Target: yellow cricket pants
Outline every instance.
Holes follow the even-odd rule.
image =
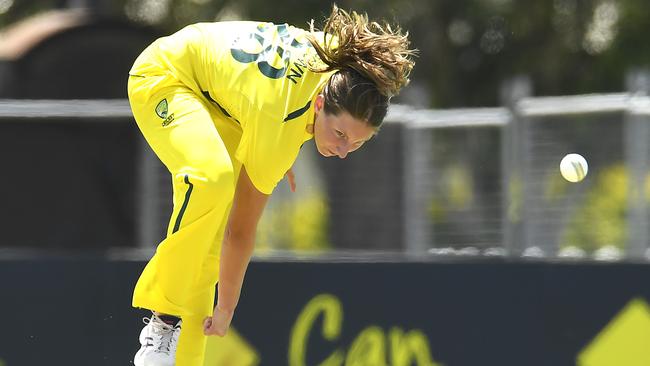
[[[134,307],[147,309],[181,317],[183,321],[176,357],[176,366],[203,366],[206,340],[202,330],[203,318],[212,315],[218,273],[221,242],[233,198],[240,165],[233,157],[241,135],[241,130],[235,121],[230,120],[208,101],[180,83],[171,74],[151,76],[130,76],[128,85],[129,99],[134,117],[147,142],[171,173],[173,184],[173,210],[166,237],[158,246],[155,254],[146,266],[136,285],[132,303]]]

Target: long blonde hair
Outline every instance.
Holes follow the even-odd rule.
[[[360,14],[354,11],[349,13],[333,5],[332,13],[327,19],[323,28],[323,46],[317,42],[314,34],[316,30],[312,21],[308,38],[320,58],[326,66],[312,71],[322,72],[337,70],[352,69],[374,83],[380,93],[389,98],[397,94],[402,87],[409,83],[408,77],[414,65],[412,58],[418,51],[409,48],[410,43],[407,32],[403,34],[399,26],[393,27],[387,23],[382,25],[376,22],[371,22],[366,14]]]

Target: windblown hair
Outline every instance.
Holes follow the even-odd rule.
[[[307,37],[324,65],[320,67],[311,66],[312,71],[321,72],[337,71],[325,86],[324,93],[327,113],[336,113],[344,109],[354,117],[366,120],[375,127],[379,127],[386,113],[390,98],[398,93],[409,81],[408,77],[414,65],[412,58],[417,51],[409,48],[408,32],[403,34],[400,28],[369,21],[367,15],[354,12],[349,13],[334,6],[331,14],[327,19],[323,28],[323,36],[322,45],[318,43],[315,34],[316,30],[312,20],[309,33]]]
[[[353,11],[349,13],[334,5],[332,12],[327,20],[323,29],[323,47],[318,43],[313,35],[315,29],[312,21],[310,29],[312,33],[308,37],[322,61],[327,65],[321,72],[351,68],[375,83],[380,92],[389,97],[397,94],[401,88],[409,82],[408,76],[414,65],[411,57],[417,51],[409,49],[408,33],[403,34],[399,27],[394,28],[387,24],[381,25],[376,22],[370,22],[366,14],[360,14]]]

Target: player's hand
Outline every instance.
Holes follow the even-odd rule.
[[[230,326],[233,316],[233,312],[229,312],[221,310],[217,307],[215,307],[213,316],[204,318],[203,327],[204,334],[208,336],[212,335],[216,335],[221,337],[225,336]]]
[[[291,191],[294,192],[296,191],[295,175],[294,174],[292,170],[293,169],[289,169],[285,175],[286,176],[290,186]]]

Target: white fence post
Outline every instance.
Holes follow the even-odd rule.
[[[648,198],[646,192],[647,178],[650,166],[650,131],[648,109],[648,95],[650,91],[650,75],[647,70],[638,70],[629,73],[626,78],[626,85],[630,95],[629,106],[625,114],[624,147],[625,159],[628,176],[628,193],[627,197],[628,211],[627,230],[628,238],[625,250],[627,259],[642,259],[648,247],[648,221],[650,217],[648,210]]]
[[[526,140],[526,124],[525,117],[519,110],[517,104],[523,98],[530,96],[532,87],[530,79],[524,76],[519,76],[503,84],[501,92],[502,103],[507,107],[511,114],[510,120],[502,130],[503,135],[501,149],[503,197],[502,216],[504,246],[508,256],[519,256],[528,244],[526,226],[528,222],[526,199],[527,195],[526,188],[526,162],[528,158]]]

